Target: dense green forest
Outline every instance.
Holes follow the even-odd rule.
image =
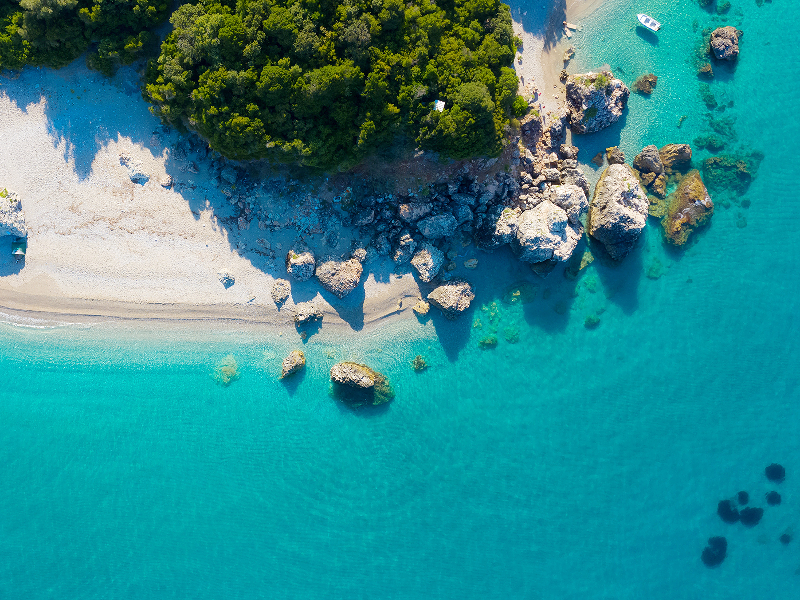
[[[223,156],[238,159],[266,158],[327,169],[353,165],[369,152],[402,136],[421,146],[456,158],[498,153],[511,118],[524,112],[528,106],[517,94],[517,77],[511,66],[515,52],[509,7],[496,0],[347,0],[202,0],[195,4],[184,4],[170,17],[174,28],[163,44],[160,56],[150,64],[144,93],[158,115],[168,123],[196,130]],[[435,100],[445,101],[445,111],[434,110]]]
[[[64,66],[92,47],[86,61],[90,66],[110,75],[118,65],[132,62],[139,54],[149,35],[146,29],[164,20],[168,12],[168,0],[0,0],[0,69],[19,69],[27,65]]]

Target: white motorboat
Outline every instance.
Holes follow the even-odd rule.
[[[640,23],[645,27],[655,32],[661,28],[661,24],[657,21],[648,15],[641,13],[636,15]]]

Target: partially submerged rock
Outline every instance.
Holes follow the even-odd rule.
[[[649,95],[653,92],[657,84],[658,77],[651,73],[639,77],[634,83],[634,90],[640,94]]]
[[[570,125],[574,133],[592,133],[607,127],[619,120],[627,104],[630,92],[626,85],[620,80],[615,78],[609,70],[604,72],[573,75],[568,76],[566,87],[566,96],[568,107]]]
[[[660,159],[665,172],[670,173],[674,170],[681,171],[691,163],[692,155],[692,150],[690,144],[668,144],[659,149]]]
[[[412,308],[414,313],[419,316],[423,316],[427,315],[430,309],[430,305],[427,301],[420,299]]]
[[[587,229],[589,234],[603,244],[610,256],[615,260],[622,260],[635,245],[645,225],[648,212],[649,202],[632,169],[626,164],[612,164],[606,168],[596,186],[589,210],[587,221]]]
[[[701,560],[706,566],[711,568],[719,566],[723,562],[726,557],[727,545],[727,541],[724,537],[717,536],[709,538],[708,543],[701,555]]]
[[[330,377],[333,384],[334,395],[347,404],[354,407],[365,405],[377,405],[385,403],[394,398],[394,393],[388,380],[384,375],[362,364],[351,362],[344,362],[333,365],[330,371]]]
[[[354,290],[358,285],[363,272],[363,266],[359,260],[353,258],[346,261],[327,261],[319,265],[316,270],[316,276],[323,288],[340,298],[342,298]]]
[[[280,306],[287,300],[290,294],[290,284],[288,280],[284,279],[276,279],[273,283],[271,291],[271,296],[276,305]]]
[[[665,238],[674,245],[684,245],[692,232],[707,222],[714,212],[714,205],[703,183],[698,170],[694,169],[682,178],[677,189],[670,195],[668,212],[662,221]]]
[[[307,281],[314,275],[316,263],[314,256],[310,251],[301,251],[291,250],[287,253],[286,262],[286,268],[288,273],[298,281]]]
[[[282,366],[281,379],[291,376],[305,367],[306,361],[304,354],[301,350],[294,350],[282,361]]]
[[[413,257],[411,261],[412,266],[418,271],[419,277],[422,282],[429,282],[433,280],[439,272],[444,262],[444,253],[440,250],[426,241]]]
[[[14,192],[9,192],[6,189],[0,190],[0,236],[9,235],[20,237],[27,237],[27,230],[24,213],[21,206],[21,201]]]
[[[434,289],[427,297],[431,304],[439,308],[448,319],[454,319],[467,309],[475,296],[469,283],[463,280],[452,280]]]
[[[710,43],[710,51],[717,60],[733,60],[737,58],[739,53],[739,47],[738,43],[743,34],[743,32],[731,26],[716,28],[711,34]]]
[[[633,165],[635,168],[643,173],[653,173],[658,174],[662,173],[664,169],[658,148],[654,145],[648,145],[634,158]]]
[[[323,318],[323,314],[322,312],[314,301],[308,301],[295,304],[294,320],[296,325],[303,325]]]
[[[623,164],[627,161],[624,153],[617,145],[612,147],[606,148],[606,158],[609,165],[614,164]]]

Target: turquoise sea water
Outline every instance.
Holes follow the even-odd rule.
[[[424,326],[396,324],[368,333],[312,338],[305,346],[309,369],[300,379],[285,385],[274,377],[281,359],[299,340],[251,331],[129,330],[116,326],[39,329],[0,326],[0,598],[287,598],[664,599],[797,598],[800,588],[800,352],[797,347],[800,240],[796,224],[800,122],[794,114],[800,47],[780,43],[774,23],[800,22],[800,6],[787,0],[737,0],[725,20],[746,31],[736,71],[709,83],[713,94],[735,104],[716,116],[733,117],[738,141],[765,153],[758,175],[746,194],[752,205],[718,205],[711,227],[684,253],[664,248],[656,221],[648,227],[639,249],[618,269],[594,264],[576,281],[555,273],[540,281],[502,253],[481,259],[475,310],[454,325],[435,318]],[[613,0],[589,19],[576,37],[576,68],[622,67],[627,82],[650,70],[660,77],[652,98],[632,97],[624,126],[578,141],[584,161],[618,139],[630,159],[646,143],[691,142],[707,125],[691,54],[704,28],[724,21],[688,2]],[[398,397],[387,407],[353,412],[328,396],[328,368],[342,358],[365,362],[390,376]],[[721,523],[715,505],[740,490],[750,491],[751,505],[766,507],[763,521],[752,529]],[[699,555],[711,535],[726,535],[729,556],[716,570],[703,566]],[[240,364],[240,379],[226,389],[210,378],[215,364],[231,353]],[[503,302],[505,286],[524,277],[536,286],[534,299],[526,304]],[[642,9],[666,24],[656,42],[628,25]],[[773,461],[785,465],[788,479],[777,486],[766,481],[762,469]],[[408,364],[417,353],[425,355],[431,368],[417,375]],[[781,506],[767,507],[762,495],[775,488],[784,496]],[[496,331],[497,349],[479,350],[478,340]],[[597,329],[583,327],[589,315],[601,317]],[[796,536],[786,547],[777,538],[789,530]],[[519,343],[505,341],[517,330]]]

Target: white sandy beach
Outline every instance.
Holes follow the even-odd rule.
[[[412,316],[411,308],[423,294],[410,272],[401,276],[391,273],[391,261],[367,263],[362,288],[341,301],[323,293],[316,282],[292,283],[292,295],[282,310],[277,309],[270,296],[273,279],[286,276],[282,258],[300,233],[284,222],[277,232],[260,230],[255,219],[250,228],[241,232],[235,222],[220,222],[226,215],[225,201],[202,167],[195,174],[191,155],[181,159],[170,153],[179,133],[165,133],[136,90],[135,73],[127,71],[110,80],[87,70],[80,60],[62,70],[28,69],[16,78],[0,77],[0,185],[21,196],[29,232],[27,258],[20,264],[10,256],[10,237],[0,238],[0,309],[46,315],[83,315],[101,317],[187,319],[239,319],[277,325],[290,325],[293,302],[316,298],[325,311],[324,323],[359,329],[398,315]],[[524,41],[522,64],[514,62],[526,85],[548,90],[542,101],[548,111],[564,96],[557,78],[561,66],[559,46],[546,48],[548,10],[540,7],[530,20],[512,3],[515,28]],[[150,178],[144,185],[133,183],[119,158],[122,154],[137,162]],[[575,0],[567,5],[568,19],[576,19],[603,0]],[[236,284],[226,289],[218,280],[222,271],[234,276]],[[169,175],[175,184],[169,189],[161,185]],[[553,83],[554,55],[559,59]],[[275,257],[264,251],[266,241]],[[528,22],[539,28],[525,31]],[[269,205],[264,211],[280,210]]]

